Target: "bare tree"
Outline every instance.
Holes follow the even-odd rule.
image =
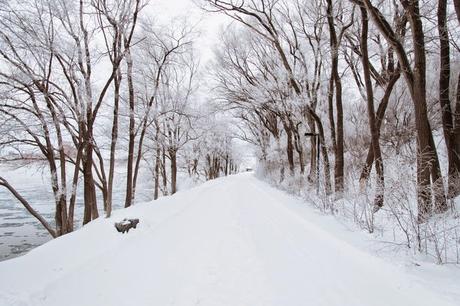
[[[114,94],[112,127],[111,138],[109,166],[109,172],[107,182],[103,178],[102,185],[105,186],[102,190],[104,197],[104,208],[107,217],[110,217],[112,208],[113,186],[116,152],[116,148],[118,136],[119,106],[120,100],[120,90],[122,79],[122,75],[120,67],[123,59],[127,56],[128,61],[130,58],[130,50],[133,43],[134,32],[137,24],[139,13],[145,5],[140,0],[120,1],[116,0],[112,1],[93,0],[92,5],[96,8],[99,26],[102,32],[109,59],[111,63],[114,74],[113,78]],[[105,178],[105,170],[102,165],[100,168],[101,177]],[[100,159],[103,165],[103,158]]]
[[[359,5],[364,6],[373,20],[379,30],[389,43],[394,49],[397,55],[410,92],[414,107],[417,132],[417,171],[419,214],[420,221],[426,220],[432,213],[431,198],[434,192],[435,198],[435,203],[436,211],[443,211],[447,209],[442,179],[439,162],[427,113],[426,90],[426,59],[423,27],[419,11],[418,1],[402,1],[402,5],[408,17],[411,29],[414,52],[414,66],[412,67],[409,60],[408,55],[402,44],[386,19],[378,9],[372,4],[370,0],[356,1]],[[431,187],[431,180],[434,182]],[[431,189],[433,186],[433,193]]]

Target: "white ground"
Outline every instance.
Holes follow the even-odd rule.
[[[418,271],[405,265],[390,263],[364,250],[367,241],[356,244],[362,237],[357,233],[347,233],[345,228],[330,218],[319,215],[302,202],[276,190],[247,173],[211,181],[200,186],[157,201],[136,206],[129,209],[116,211],[113,218],[93,222],[79,231],[48,243],[21,257],[0,263],[0,306],[30,305],[102,306],[160,305],[252,306],[265,305],[289,306],[302,305],[352,306],[433,305],[459,305],[460,297],[459,272],[454,265],[448,269],[422,265]],[[138,228],[123,235],[115,231],[113,223],[125,217],[141,218]]]

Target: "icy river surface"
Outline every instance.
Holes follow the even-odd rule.
[[[12,258],[26,253],[32,249],[50,240],[52,238],[39,222],[29,213],[25,209],[5,188],[0,187],[0,261]],[[30,204],[36,210],[50,223],[54,226],[54,202],[52,193],[47,175],[43,175],[42,170],[33,170],[29,168],[22,168],[13,170],[4,166],[0,166],[0,175],[5,177]],[[120,208],[124,205],[125,191],[125,185],[122,181],[120,184],[114,187],[114,209]],[[75,214],[75,228],[81,227],[81,222],[83,210],[83,201],[82,190],[79,190]],[[136,195],[136,202],[143,202],[151,200],[151,190],[141,187]],[[103,204],[99,196],[98,206],[101,215],[101,209]]]

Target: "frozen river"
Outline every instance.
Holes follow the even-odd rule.
[[[0,187],[0,261],[17,256],[24,253],[37,246],[42,244],[51,238],[38,221],[29,214],[18,201],[13,198],[6,189]],[[53,220],[52,205],[52,196],[42,188],[31,188],[26,190],[22,190],[18,188],[23,196],[30,201],[34,208],[42,212],[44,216],[47,220]]]
[[[39,222],[27,212],[23,206],[4,188],[0,186],[0,261],[15,257],[25,253],[34,248],[50,240],[52,238]],[[0,173],[6,177],[10,182],[31,205],[45,217],[47,221],[54,225],[54,202],[52,193],[47,180],[46,175],[42,177],[41,172],[31,170],[26,168],[18,169],[12,171],[0,166]],[[114,186],[114,209],[123,207],[125,196],[124,190],[125,186],[123,181],[118,186]],[[83,211],[83,198],[80,190],[75,213],[75,227],[80,228]],[[144,186],[139,186],[141,187],[136,195],[136,202],[144,202],[152,199],[152,191]],[[102,202],[100,198],[98,204],[100,213],[102,216]]]

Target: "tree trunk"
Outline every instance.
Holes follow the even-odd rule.
[[[316,172],[317,154],[316,149],[317,151],[317,137],[310,137],[310,170],[308,175],[308,179],[312,182],[316,180],[317,176]],[[316,134],[315,123],[311,117],[312,116],[308,115],[307,120],[311,133]]]
[[[303,174],[304,174],[305,170],[305,166],[303,154],[303,150],[297,150],[299,162],[300,169],[300,173]]]
[[[305,171],[305,165],[302,145],[299,133],[298,130],[299,132],[298,125],[295,129],[291,120],[290,125],[292,128],[292,132],[294,137],[294,141],[295,149],[298,155],[299,164],[300,168],[300,174],[302,174],[303,175]]]
[[[460,151],[456,151],[458,146],[454,131],[454,122],[450,99],[450,56],[449,39],[447,23],[447,0],[438,0],[438,7],[437,17],[438,25],[438,29],[440,44],[440,60],[439,83],[439,99],[442,115],[442,121],[444,137],[446,145],[448,158],[448,196],[451,197],[457,196],[460,190],[458,185],[459,181],[458,180],[460,169]]]
[[[166,149],[162,148],[162,172],[161,170],[163,182],[163,195],[168,195],[167,182],[166,164],[166,157],[165,150]]]
[[[330,36],[331,58],[331,77],[334,82],[335,90],[335,100],[337,116],[336,125],[336,134],[334,180],[335,191],[339,197],[344,189],[344,138],[343,117],[342,94],[342,86],[340,76],[338,70],[338,55],[339,48],[337,36],[334,23],[332,0],[327,0],[327,17]]]
[[[128,48],[126,55],[127,70],[128,90],[129,94],[128,98],[129,104],[129,136],[128,149],[127,172],[127,183],[126,190],[125,207],[128,207],[132,205],[133,193],[133,173],[134,153],[135,131],[135,123],[134,110],[135,112],[134,89],[132,71],[133,67],[133,63],[131,55]]]
[[[420,168],[417,169],[417,179],[419,183],[419,189],[418,193],[419,199],[419,220],[424,221],[431,213],[431,191],[429,190],[430,180],[430,174],[433,181],[433,190],[435,198],[435,205],[436,211],[443,211],[447,209],[447,204],[445,200],[441,171],[439,165],[438,158],[428,117],[426,99],[426,61],[424,37],[423,26],[420,15],[418,1],[414,1],[407,8],[413,35],[414,55],[414,92],[413,92],[415,104],[416,125],[419,145],[418,149],[418,153],[420,157]]]
[[[85,145],[83,157],[83,169],[84,191],[84,201],[85,203],[83,224],[86,224],[92,220],[98,218],[97,202],[96,195],[95,184],[92,170],[93,168],[93,155],[92,134],[90,131],[86,131],[87,137],[85,141]]]
[[[291,176],[292,175],[294,175],[294,161],[293,150],[294,150],[292,141],[292,131],[288,128],[285,127],[286,133],[287,138],[286,136],[287,145],[286,150],[288,161],[289,168]]]
[[[157,200],[159,196],[160,182],[159,183],[160,171],[160,162],[161,164],[160,158],[161,150],[159,144],[159,135],[158,124],[157,126],[156,124],[157,128],[155,136],[156,148],[155,162],[154,179],[154,200]]]
[[[79,0],[79,20],[80,26],[83,36],[83,52],[79,51],[82,60],[85,64],[81,71],[84,77],[85,100],[83,106],[86,110],[86,117],[83,122],[81,122],[80,130],[83,134],[84,151],[82,159],[84,187],[84,200],[85,204],[83,224],[85,224],[98,217],[97,200],[96,195],[95,184],[92,169],[93,171],[93,152],[94,148],[93,131],[94,118],[93,107],[93,99],[91,79],[92,72],[91,59],[89,41],[89,36],[84,19],[84,0]],[[79,44],[78,38],[77,43]]]
[[[169,151],[169,155],[171,163],[170,165],[171,171],[170,176],[171,174],[171,194],[175,194],[177,190],[177,153],[176,149],[170,149]]]
[[[336,132],[335,125],[336,127],[334,116],[335,118],[334,111],[334,103],[333,105],[334,99],[334,83],[332,75],[332,73],[329,80],[328,91],[327,95],[328,97],[328,116],[330,128],[330,135],[332,143],[332,148],[335,155],[337,145]]]
[[[312,115],[315,120],[315,122],[317,126],[319,137],[321,156],[322,154],[323,168],[324,175],[325,191],[326,195],[330,195],[332,191],[331,180],[330,169],[330,165],[327,147],[325,141],[324,129],[321,120],[315,116],[317,116],[314,112],[309,113]]]
[[[380,31],[392,46],[398,56],[411,96],[414,105],[417,136],[417,187],[418,209],[418,218],[419,222],[425,221],[432,213],[432,191],[434,191],[435,197],[435,204],[436,210],[443,210],[447,205],[445,199],[443,184],[438,160],[431,129],[428,119],[426,97],[426,66],[425,47],[423,27],[420,15],[418,1],[414,0],[409,2],[405,1],[401,1],[409,18],[412,33],[412,37],[414,52],[414,68],[412,69],[408,58],[404,48],[393,31],[389,26],[383,15],[373,6],[370,0],[364,0],[365,7],[371,15]],[[435,185],[431,186],[430,178],[432,178]]]
[[[454,120],[453,134],[454,134],[453,138],[455,139],[455,149],[456,155],[455,153],[456,162],[458,162],[457,169],[460,169],[460,72],[457,78],[457,86],[455,104],[455,112],[453,116]],[[460,194],[460,173],[456,177],[452,177],[449,179],[453,182],[450,182],[450,186],[455,186],[458,187],[454,189],[450,195],[452,197]],[[457,19],[460,26],[460,0],[454,0],[454,5]]]
[[[377,110],[376,119],[377,130],[379,134],[380,139],[380,131],[381,127],[389,101],[392,92],[394,87],[400,76],[399,69],[398,72],[395,72],[388,83],[383,97],[382,97],[381,101]],[[372,142],[369,147],[367,156],[365,164],[361,172],[360,179],[360,184],[364,185],[367,180],[371,171],[374,160],[374,154]]]
[[[111,138],[110,154],[109,167],[108,186],[107,191],[107,199],[106,216],[108,219],[111,215],[112,210],[113,188],[113,184],[115,167],[115,163],[116,147],[118,136],[118,117],[120,93],[120,88],[122,75],[119,68],[114,79],[114,95],[113,116]]]
[[[225,156],[225,176],[228,176],[229,174],[229,157],[227,153]]]
[[[81,143],[81,139],[79,139],[79,145],[76,158],[74,171],[72,183],[72,187],[69,208],[67,222],[68,222],[67,226],[70,232],[74,230],[74,214],[76,201],[77,197],[77,193],[78,183],[80,171],[80,166],[82,158],[83,148],[83,144]]]
[[[376,121],[374,106],[374,98],[369,64],[368,45],[368,16],[365,8],[361,7],[362,30],[361,37],[361,45],[362,61],[366,91],[367,105],[372,149],[375,160],[376,170],[376,193],[374,201],[374,212],[384,205],[384,170],[379,141],[379,133]]]

